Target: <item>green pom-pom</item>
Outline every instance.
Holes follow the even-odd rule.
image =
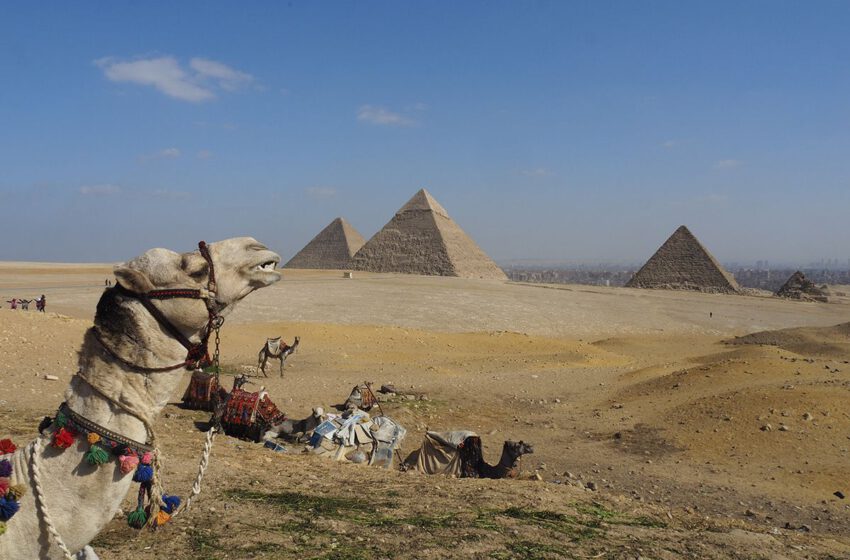
[[[67,423],[67,418],[63,413],[59,412],[58,412],[54,420],[54,424],[58,427],[65,427]]]
[[[141,529],[146,525],[147,521],[147,515],[143,509],[137,509],[129,514],[127,520],[130,527],[137,529]]]
[[[3,535],[6,531],[7,527],[5,522],[0,522],[0,535]]]
[[[92,444],[85,456],[86,461],[91,465],[98,465],[106,463],[110,457],[107,451],[97,444]]]

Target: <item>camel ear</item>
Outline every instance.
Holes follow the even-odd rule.
[[[123,265],[119,265],[114,268],[114,274],[119,284],[126,289],[132,292],[140,294],[150,292],[156,288],[145,274],[135,269]]]

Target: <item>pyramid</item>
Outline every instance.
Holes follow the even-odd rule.
[[[713,293],[738,293],[740,288],[733,276],[722,267],[685,226],[680,226],[634,276],[627,282],[626,287],[690,290]]]
[[[824,302],[828,301],[827,293],[808,280],[800,270],[796,271],[776,293],[777,296],[794,299],[820,301]]]
[[[449,216],[446,211],[425,189],[421,189],[395,214],[393,218],[356,253],[353,259],[353,268],[373,272],[390,272],[425,275],[454,276],[469,278],[506,279],[505,274]]]
[[[317,235],[300,251],[284,265],[284,268],[329,269],[347,269],[351,267],[351,260],[354,254],[362,247],[365,242],[364,238],[346,221],[342,217],[337,217]]]

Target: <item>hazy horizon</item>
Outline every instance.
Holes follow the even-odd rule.
[[[622,2],[538,2],[398,3],[253,3],[56,5],[7,7],[0,23],[0,63],[5,81],[0,89],[0,236],[0,261],[117,262],[158,246],[186,252],[199,241],[251,234],[280,253],[285,262],[337,216],[345,217],[367,240],[420,188],[426,187],[455,220],[495,261],[643,262],[683,223],[723,263],[766,261],[802,266],[825,259],[850,260],[850,139],[849,4]]]

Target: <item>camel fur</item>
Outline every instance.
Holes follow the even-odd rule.
[[[93,328],[86,332],[79,354],[80,373],[73,377],[65,396],[68,406],[83,417],[133,440],[143,442],[147,439],[144,425],[134,414],[152,423],[184,377],[181,369],[157,373],[143,373],[128,367],[108,353],[96,338],[93,329],[97,329],[104,343],[125,361],[146,368],[163,367],[182,362],[186,357],[186,349],[163,329],[139,301],[117,287],[106,290],[98,303]],[[54,525],[73,554],[84,548],[115,515],[132,484],[132,474],[122,475],[115,459],[101,466],[90,466],[83,458],[89,444],[78,439],[70,448],[62,450],[49,446],[50,434],[44,432],[40,463],[43,495]],[[275,270],[280,257],[252,238],[242,237],[208,244],[218,284],[213,305],[221,316],[228,314],[236,303],[255,290],[272,284],[281,278]],[[116,267],[114,272],[120,287],[135,293],[144,293],[156,289],[206,289],[210,267],[198,251],[180,254],[166,249],[153,249],[132,260]],[[28,492],[20,499],[20,512],[7,523],[7,532],[0,536],[0,558],[55,559],[64,557],[48,534],[35,502],[30,466],[31,446],[22,447],[9,457],[14,467],[12,484],[25,484]],[[208,312],[203,300],[177,298],[154,302],[161,312],[193,343],[198,342],[208,322]],[[103,393],[135,413],[130,414],[103,397]],[[52,413],[60,403],[45,403]]]

